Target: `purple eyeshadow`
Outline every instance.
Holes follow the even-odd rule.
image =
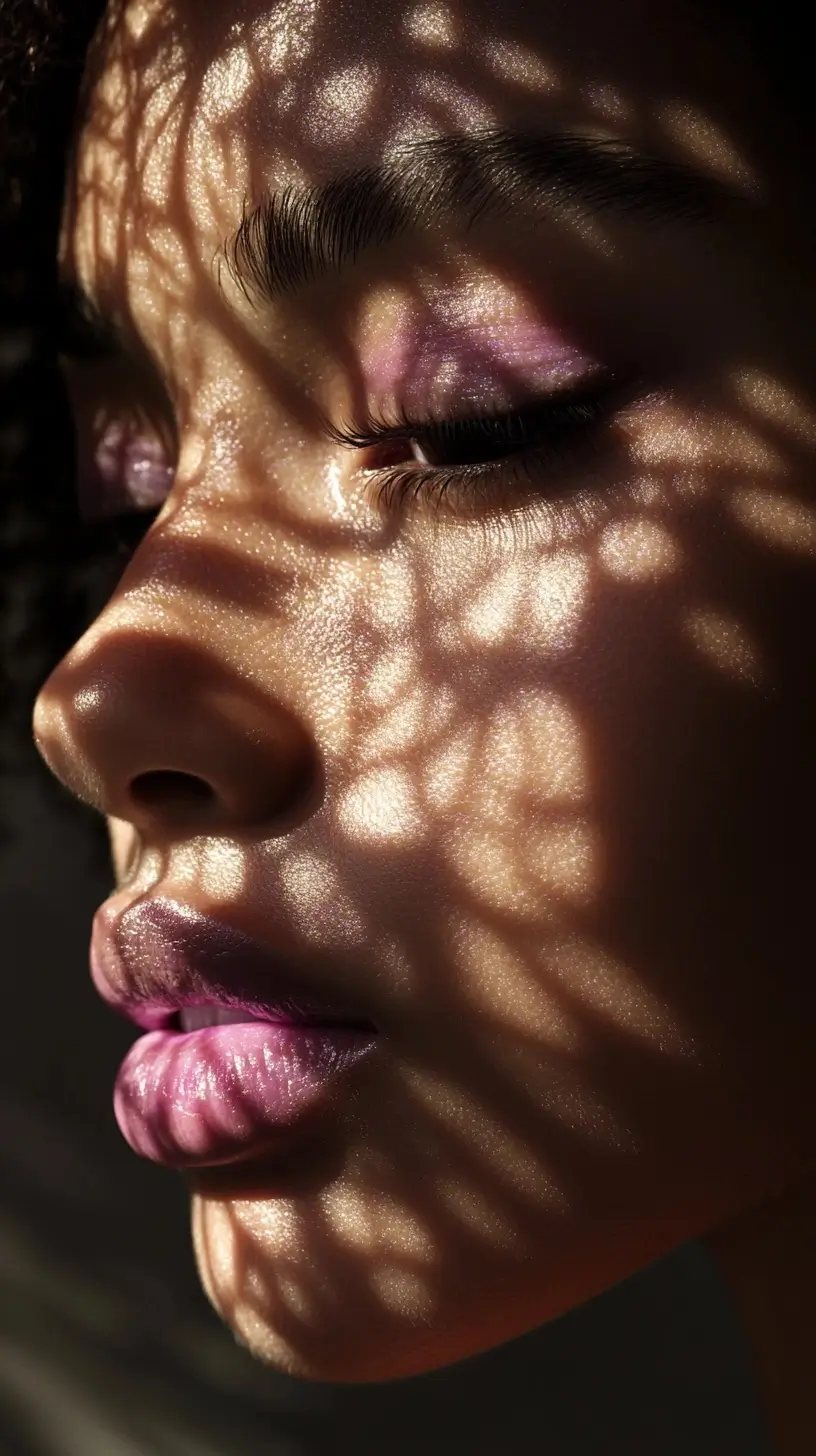
[[[485,399],[506,400],[511,407],[527,394],[552,392],[591,377],[600,371],[601,365],[542,325],[503,320],[494,326],[481,323],[461,327],[433,324],[403,334],[374,352],[367,362],[366,372],[371,394],[375,399],[394,398],[400,406],[410,411]]]

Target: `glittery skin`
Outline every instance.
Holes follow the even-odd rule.
[[[180,452],[168,504],[135,553],[111,602],[46,684],[35,719],[40,748],[61,778],[117,823],[121,884],[107,914],[165,899],[228,923],[359,1009],[377,1027],[377,1052],[342,1080],[310,1157],[244,1197],[222,1168],[195,1174],[194,1228],[201,1275],[217,1308],[263,1359],[320,1378],[387,1379],[460,1359],[556,1316],[803,1175],[813,1148],[812,819],[814,553],[814,381],[811,269],[778,115],[730,41],[725,55],[674,6],[463,2],[451,6],[124,0],[99,54],[64,227],[67,259],[91,291],[113,290],[168,384]],[[519,206],[465,229],[439,220],[264,308],[217,265],[249,196],[326,182],[350,166],[374,164],[426,136],[486,128],[566,128],[690,165],[738,191],[710,221],[657,222],[649,208]],[[557,444],[482,481],[480,514],[454,488],[437,510],[409,497],[382,506],[375,466],[325,431],[377,403],[459,406],[504,389],[513,399],[600,366],[631,382],[630,394],[582,445]],[[178,1076],[203,1106],[230,1101],[233,1072],[214,1081],[192,1042]]]
[[[489,323],[474,321],[453,329],[441,318],[438,323],[428,319],[412,335],[408,328],[402,336],[390,341],[363,368],[371,398],[376,402],[398,400],[421,421],[424,412],[458,414],[468,407],[512,410],[534,398],[588,381],[599,368],[590,358],[542,328],[505,315],[499,303]],[[466,302],[462,300],[459,307],[466,316]]]

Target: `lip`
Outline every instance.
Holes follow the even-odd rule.
[[[375,1047],[376,1030],[353,1009],[307,990],[286,959],[231,926],[173,900],[155,899],[136,902],[119,913],[104,905],[95,917],[91,945],[91,974],[102,999],[145,1031],[125,1057],[115,1083],[114,1106],[120,1129],[135,1152],[153,1161],[177,1168],[217,1166],[254,1157],[287,1141],[311,1117],[337,1100],[341,1076]],[[182,1031],[178,1015],[187,1008],[204,1008],[227,1015],[229,1022]]]

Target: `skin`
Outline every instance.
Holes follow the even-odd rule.
[[[779,1319],[780,1270],[751,1294],[746,1270],[771,1267],[813,1166],[813,997],[811,975],[812,643],[816,530],[811,488],[816,422],[807,218],[790,145],[760,80],[732,46],[726,86],[721,52],[677,6],[594,5],[331,6],[133,2],[114,9],[95,49],[66,206],[63,266],[136,334],[149,360],[119,391],[159,398],[177,467],[173,488],[106,608],[45,685],[36,711],[36,740],[55,773],[112,820],[120,884],[113,905],[167,894],[287,949],[379,1027],[380,1051],[356,1069],[310,1141],[241,1187],[236,1173],[194,1178],[193,1227],[201,1277],[220,1314],[262,1359],[317,1379],[374,1380],[430,1369],[507,1339],[582,1302],[689,1238],[708,1234],[756,1338],[761,1377],[771,1366],[760,1331],[802,1351],[807,1320]],[[723,180],[750,203],[711,230],[566,216],[405,238],[268,309],[250,301],[212,262],[260,188],[323,180],[431,130],[457,134],[489,125],[602,131]],[[528,377],[511,341],[524,330],[614,368],[633,362],[646,385],[579,464],[542,469],[480,511],[378,508],[361,455],[325,436],[321,410],[337,421],[375,386],[414,315],[506,333],[510,380]],[[783,1427],[793,1388],[768,1396],[781,1449],[795,1451],[809,1413]],[[81,419],[93,418],[106,375],[92,368],[71,373]],[[587,510],[569,507],[577,482]]]

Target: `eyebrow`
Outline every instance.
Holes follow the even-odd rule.
[[[366,250],[379,247],[448,216],[456,216],[469,229],[487,217],[515,214],[526,207],[543,210],[549,217],[574,217],[576,208],[596,217],[609,212],[650,226],[715,223],[753,201],[745,193],[687,165],[646,152],[625,141],[561,131],[542,135],[492,129],[474,135],[423,139],[410,145],[385,162],[350,171],[319,185],[291,185],[244,205],[241,223],[219,252],[219,278],[221,263],[250,302],[290,295],[321,276],[352,266]]]

